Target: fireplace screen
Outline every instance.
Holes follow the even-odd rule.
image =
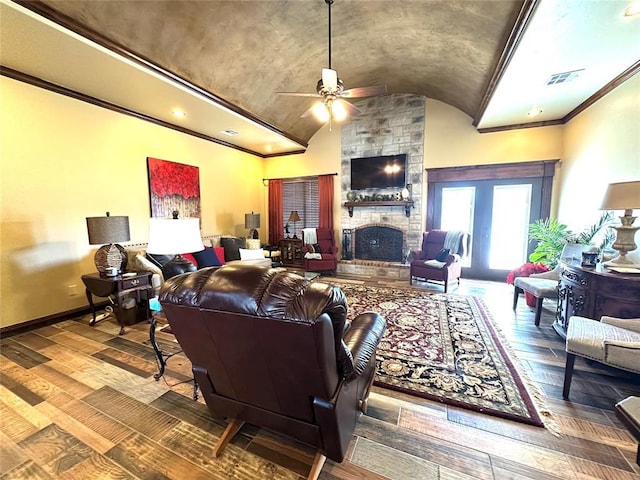
[[[402,262],[403,258],[403,234],[401,230],[392,227],[380,226],[371,226],[355,229],[355,258],[362,260],[384,261],[391,262]]]

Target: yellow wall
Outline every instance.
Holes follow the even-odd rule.
[[[436,100],[427,98],[425,130],[425,168],[429,168],[518,162],[557,159],[562,156],[563,126],[550,126],[481,134],[473,127],[471,118],[456,108]]]
[[[80,275],[95,271],[93,256],[97,247],[88,245],[85,217],[111,214],[129,216],[132,243],[146,242],[148,238],[149,201],[146,156],[198,166],[200,170],[202,235],[225,234],[248,234],[244,228],[244,212],[266,213],[266,205],[263,201],[263,160],[259,158],[66,97],[0,76],[0,117],[2,127],[0,141],[0,252],[0,326],[6,326],[84,306],[86,301]],[[68,286],[76,284],[78,296],[68,296]]]
[[[567,124],[564,145],[563,164],[559,184],[562,194],[559,201],[558,219],[577,232],[596,221],[600,213],[599,209],[608,184],[626,181],[640,181],[640,75],[636,75],[604,97]],[[640,251],[636,250],[628,256],[640,264]],[[640,244],[640,234],[636,233],[636,244]],[[635,215],[640,213],[637,209]]]
[[[579,225],[592,221],[591,213],[599,208],[608,183],[636,180],[640,180],[640,75],[636,75],[567,124],[561,184],[563,194],[559,206],[559,216],[563,221]]]

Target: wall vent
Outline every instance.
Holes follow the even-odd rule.
[[[584,69],[576,70],[552,74],[546,82],[546,85],[551,85],[562,84],[570,82],[574,80],[580,76]]]

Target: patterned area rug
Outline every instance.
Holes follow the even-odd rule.
[[[544,426],[522,376],[518,372],[508,346],[500,336],[483,301],[472,296],[432,293],[409,289],[338,283],[348,298],[350,319],[365,311],[378,311],[387,321],[387,331],[377,350],[377,373],[375,384],[446,403],[513,420],[538,426]]]

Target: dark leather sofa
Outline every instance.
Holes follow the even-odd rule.
[[[195,378],[212,415],[230,418],[231,422],[213,451],[216,457],[245,421],[277,431],[316,448],[318,452],[308,478],[317,478],[326,457],[341,463],[351,440],[357,419],[366,409],[368,395],[375,371],[375,351],[386,327],[386,321],[376,313],[364,313],[348,323],[346,297],[340,288],[318,282],[310,283],[299,275],[280,269],[250,265],[228,265],[220,268],[207,268],[168,279],[161,289],[160,300],[172,330],[192,365]]]

